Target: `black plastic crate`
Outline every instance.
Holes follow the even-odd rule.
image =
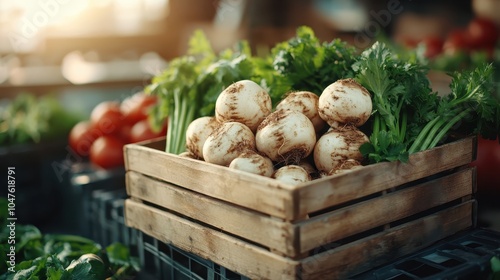
[[[123,167],[107,170],[97,168],[87,162],[83,162],[74,164],[63,163],[67,166],[71,166],[70,170],[66,173],[62,183],[59,186],[59,191],[61,198],[60,210],[57,217],[53,220],[53,225],[50,231],[62,232],[70,234],[76,234],[91,238],[92,234],[91,229],[93,225],[97,223],[96,218],[96,212],[91,209],[97,196],[92,195],[96,191],[104,192],[113,191],[120,193],[119,198],[123,197],[125,192],[125,172]],[[105,197],[110,199],[109,195]]]
[[[487,229],[475,229],[456,235],[423,250],[410,255],[390,264],[377,268],[351,278],[353,280],[369,280],[388,279],[395,280],[438,279],[451,279],[462,280],[474,279],[478,280],[483,279],[487,279],[491,273],[490,268],[490,259],[495,256],[500,256],[500,232],[494,231]]]
[[[104,246],[110,245],[112,243],[119,242],[133,249],[132,253],[137,254],[136,250],[137,244],[137,230],[126,226],[124,215],[124,202],[127,196],[125,189],[109,190],[100,189],[92,192],[89,205],[86,211],[89,226],[90,238]]]
[[[60,197],[57,188],[60,181],[54,165],[64,159],[66,155],[65,147],[67,146],[65,139],[57,139],[49,142],[16,144],[0,146],[0,168],[2,176],[7,180],[7,168],[14,168],[15,174],[13,174],[15,181],[16,217],[19,223],[28,224],[32,224],[41,227],[50,222],[60,209]],[[0,188],[0,197],[7,197],[8,194],[5,180],[5,187]]]
[[[142,270],[137,280],[153,279],[160,280],[250,280],[247,277],[240,275],[221,266],[209,260],[204,259],[194,254],[189,253],[174,246],[160,241],[141,232],[138,232],[138,245],[139,257]]]

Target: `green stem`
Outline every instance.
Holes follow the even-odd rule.
[[[386,131],[387,129],[386,121],[385,118],[382,117],[380,118],[379,131]]]
[[[471,109],[467,109],[458,114],[449,121],[439,132],[434,138],[430,144],[427,148],[428,149],[435,147],[442,139],[455,124],[459,121],[471,111]]]
[[[177,125],[181,115],[180,108],[180,104],[181,100],[180,95],[180,90],[174,90],[173,97],[173,108],[169,117],[169,127],[167,135],[167,139],[166,152],[171,153],[176,153],[176,148],[178,136],[178,127]]]
[[[407,119],[408,117],[407,112],[404,112],[402,115],[401,124],[399,134],[399,142],[404,143],[406,134],[407,124]]]
[[[411,154],[415,152],[421,151],[420,146],[421,148],[422,142],[426,137],[429,132],[435,124],[436,123],[440,120],[440,119],[439,115],[432,120],[428,123],[425,126],[420,132],[408,151],[410,155]]]
[[[445,123],[449,119],[447,118],[441,118],[440,121],[436,122],[432,128],[429,132],[421,146],[419,150],[420,151],[427,150],[434,137]]]
[[[185,151],[185,136],[188,125],[190,124],[193,119],[194,115],[194,110],[195,106],[193,104],[189,104],[189,99],[188,99],[186,94],[185,93],[181,106],[181,117],[179,121],[178,140],[177,138],[176,149],[176,154],[179,154]]]
[[[401,98],[398,102],[398,104],[394,115],[398,118],[395,119],[396,123],[394,125],[394,130],[395,134],[397,137],[399,142],[403,142],[404,136],[403,132],[402,131],[403,126],[405,126],[404,121],[405,123],[404,117],[405,113],[404,112],[402,117],[401,113],[401,109],[404,103],[404,100]]]
[[[373,132],[371,132],[375,135],[379,135],[378,134],[380,130],[380,120],[381,118],[379,114],[376,114],[374,120],[373,128]]]
[[[172,144],[172,150],[169,152],[176,154],[177,146],[179,135],[179,122],[182,116],[181,105],[181,94],[180,90],[175,90],[174,97],[174,105],[175,107],[174,111],[175,119],[175,126]]]
[[[185,139],[185,130],[186,114],[188,102],[188,100],[186,100],[186,96],[185,93],[179,100],[180,104],[177,105],[180,107],[180,114],[177,125],[176,138],[175,146],[173,151],[175,154],[179,154],[184,151],[183,150],[182,148],[183,140],[181,139]]]
[[[166,152],[175,154],[179,154],[185,151],[185,134],[188,126],[193,120],[195,116],[196,108],[195,104],[191,104],[188,94],[186,92],[176,91],[174,94],[174,108],[172,112],[171,116],[169,116],[169,121],[167,135],[167,143]]]
[[[174,117],[173,116],[169,116],[168,121],[168,126],[166,137],[166,145],[165,152],[170,152],[171,148],[172,140],[171,142],[172,138],[173,129],[170,128],[173,128],[174,121]]]

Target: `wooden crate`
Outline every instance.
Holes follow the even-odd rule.
[[[125,146],[127,190],[130,197],[126,202],[125,212],[127,224],[164,242],[169,243],[253,279],[331,279],[342,278],[364,271],[420,249],[455,233],[475,225],[475,169],[467,166],[475,157],[476,139],[471,137],[459,140],[436,148],[411,155],[408,163],[395,162],[370,165],[348,173],[315,180],[305,184],[293,186],[272,179],[170,154],[164,152],[164,139],[142,144],[133,144]]]

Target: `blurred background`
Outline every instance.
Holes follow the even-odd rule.
[[[194,29],[203,29],[217,51],[226,48],[243,38],[249,40],[253,48],[267,47],[293,36],[296,28],[301,25],[310,25],[321,39],[328,40],[338,37],[355,42],[360,48],[368,46],[370,41],[385,34],[399,42],[419,41],[432,34],[445,39],[447,33],[458,27],[465,26],[474,15],[473,2],[491,2],[498,5],[496,0],[458,1],[413,1],[279,0],[270,1],[258,0],[100,0],[32,0],[14,1],[0,0],[0,83],[2,97],[12,96],[24,90],[39,94],[51,91],[73,91],[100,84],[95,90],[142,87],[152,75],[158,73],[165,61],[184,53],[187,41]]]
[[[425,57],[430,67],[429,77],[434,90],[448,94],[450,77],[445,72],[469,68],[485,60],[497,65],[496,78],[500,78],[500,0],[278,0],[0,0],[0,178],[5,181],[9,169],[15,171],[14,190],[0,183],[0,217],[13,202],[17,225],[32,225],[44,233],[60,233],[84,236],[104,246],[117,242],[127,245],[134,256],[140,255],[143,273],[166,273],[170,268],[196,270],[211,264],[207,271],[227,271],[208,260],[200,260],[125,225],[124,203],[127,198],[123,150],[124,145],[165,136],[169,125],[164,121],[156,130],[151,126],[149,110],[157,100],[150,95],[143,94],[143,90],[175,58],[186,54],[189,42],[196,30],[202,30],[216,53],[227,49],[246,39],[254,55],[267,55],[272,47],[295,36],[298,26],[310,26],[320,41],[344,40],[361,51],[376,41],[384,41],[398,51],[417,51]],[[488,140],[478,137],[477,158],[471,165],[477,166],[477,226],[500,231],[500,140]],[[480,258],[470,253],[475,265],[481,263]],[[191,260],[201,261],[201,265],[192,265]],[[10,194],[16,196],[9,201],[4,199]],[[169,277],[165,279],[189,279]]]
[[[368,47],[372,41],[383,38],[405,47],[416,47],[421,42],[426,42],[428,49],[434,52],[428,54],[429,58],[438,53],[463,53],[459,51],[470,47],[462,33],[473,19],[484,18],[497,27],[500,25],[500,0],[460,0],[460,1],[369,1],[369,0],[21,0],[21,1],[0,0],[0,113],[4,118],[13,118],[16,111],[4,109],[22,94],[36,97],[35,99],[26,98],[18,102],[33,113],[36,104],[42,104],[39,98],[49,96],[58,102],[60,111],[53,118],[61,122],[52,123],[57,128],[51,141],[41,141],[37,147],[4,143],[0,145],[1,166],[16,166],[20,170],[19,178],[27,182],[21,187],[31,186],[25,202],[36,203],[42,210],[37,217],[30,216],[27,222],[43,223],[51,214],[51,203],[58,200],[51,192],[57,183],[63,181],[69,184],[83,184],[96,180],[101,176],[69,178],[80,171],[66,172],[67,166],[53,166],[55,160],[74,156],[65,149],[69,129],[78,121],[89,118],[90,113],[95,106],[105,100],[122,100],[142,90],[155,74],[158,74],[172,58],[185,54],[187,42],[195,29],[203,29],[216,52],[232,46],[241,39],[247,40],[255,52],[267,50],[275,44],[294,36],[297,27],[303,25],[312,27],[319,39],[328,41],[340,37],[361,49]],[[40,113],[31,116],[36,121],[45,115]],[[484,45],[486,50],[494,50],[489,41]],[[500,193],[497,187],[487,187],[497,195]],[[489,182],[489,186],[500,185],[500,181]],[[26,128],[27,132],[38,128]],[[18,181],[19,189],[24,181]],[[493,34],[496,40],[498,32]]]

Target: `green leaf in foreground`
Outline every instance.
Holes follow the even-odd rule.
[[[131,256],[130,251],[128,247],[120,243],[114,243],[106,247],[106,252],[110,262],[112,266],[116,268],[119,267],[129,266],[137,271],[141,268],[138,261],[135,257]]]
[[[491,279],[489,280],[500,280],[500,258],[496,256],[491,258],[490,263],[492,272]]]

